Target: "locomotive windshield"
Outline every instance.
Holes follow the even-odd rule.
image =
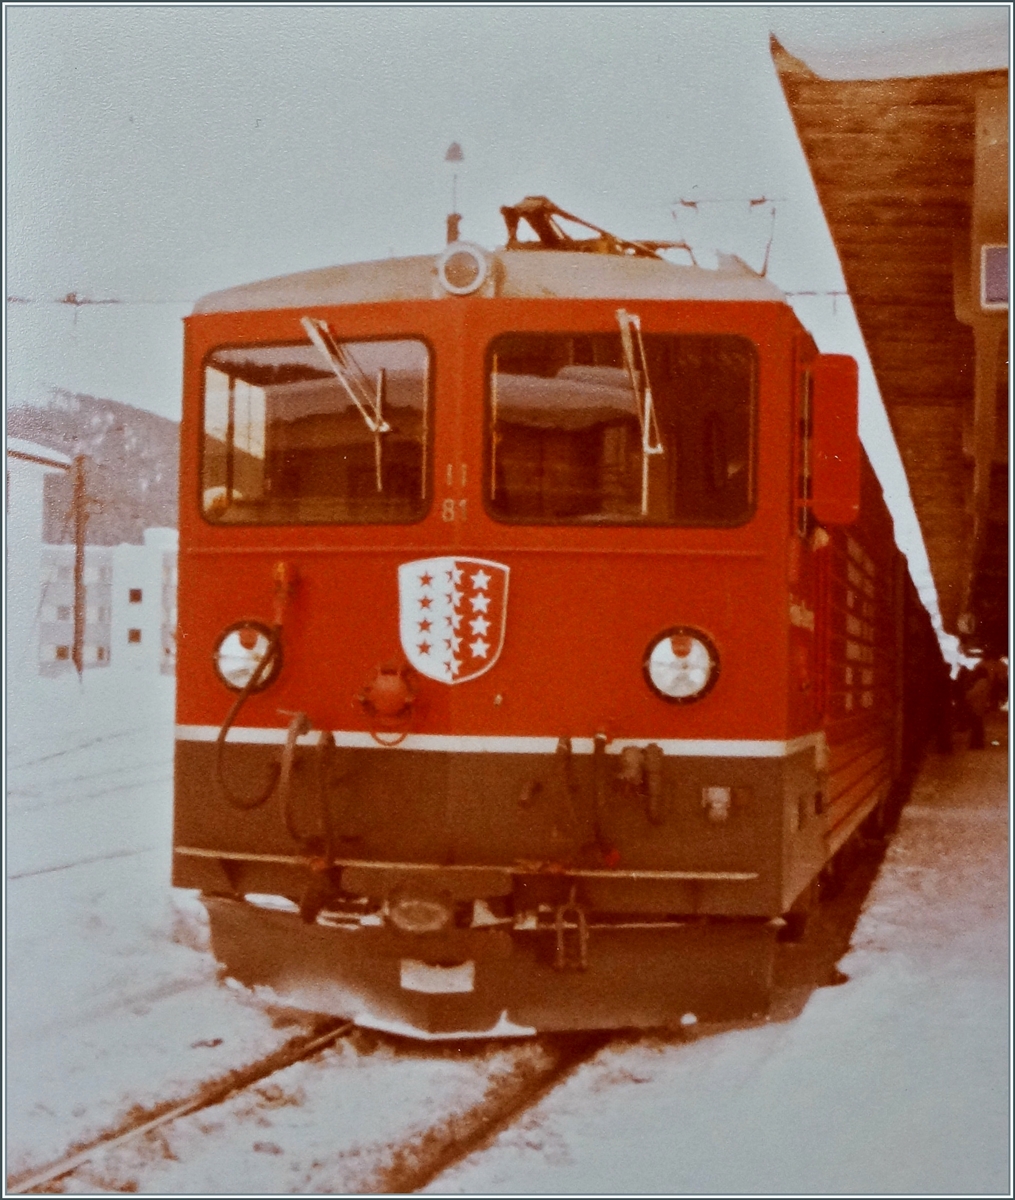
[[[203,512],[208,520],[226,523],[407,523],[423,518],[428,506],[428,420],[430,357],[426,344],[413,339],[339,342],[323,322],[311,322],[309,343],[258,345],[216,349],[205,362],[204,394]]]
[[[621,332],[588,334],[512,333],[494,339],[488,357],[487,507],[496,519],[522,523],[591,523],[695,525],[735,525],[746,521],[753,510],[756,353],[753,343],[737,335],[641,335],[635,319],[621,312]]]

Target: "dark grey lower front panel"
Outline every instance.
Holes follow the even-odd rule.
[[[480,936],[475,939],[471,990],[439,994],[403,987],[403,963],[414,961],[411,941],[394,946],[380,929],[347,929],[303,924],[296,915],[263,909],[241,901],[208,896],[213,949],[229,974],[248,986],[267,985],[283,1000],[306,1009],[349,1017],[366,1026],[419,1036],[510,1036],[557,1030],[676,1026],[688,1012],[705,1022],[762,1016],[768,1007],[776,930],[764,921],[695,921],[664,929],[589,929],[586,969],[577,969],[574,931],[568,933],[566,969],[555,968],[557,945],[554,929],[491,933],[488,947]]]
[[[589,754],[451,753],[413,750],[339,749],[322,765],[310,748],[301,747],[294,764],[290,797],[284,803],[277,791],[251,810],[230,804],[217,780],[215,745],[180,740],[176,748],[175,848],[174,880],[178,885],[227,894],[274,891],[298,899],[304,885],[301,871],[281,867],[278,860],[317,858],[330,837],[333,861],[523,866],[535,863],[552,871],[616,869],[617,878],[581,882],[581,902],[596,911],[774,916],[789,906],[784,886],[796,850],[787,853],[787,810],[804,811],[797,794],[812,803],[790,836],[821,854],[814,805],[813,750],[788,758],[666,757],[656,802],[644,786],[624,779],[620,755],[604,755],[598,765]],[[281,747],[238,743],[228,746],[223,769],[231,787],[243,795],[255,795],[278,768]],[[715,823],[702,803],[706,788],[727,788],[732,799],[727,819]],[[685,880],[629,881],[625,872],[684,873]]]

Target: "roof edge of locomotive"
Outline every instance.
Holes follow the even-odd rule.
[[[478,295],[510,299],[577,299],[747,301],[786,302],[786,296],[775,284],[732,255],[720,255],[718,268],[674,264],[663,259],[559,250],[550,254],[502,247],[485,252],[490,264],[489,283]],[[279,276],[209,293],[195,303],[193,315],[232,312],[423,300],[456,301],[440,286],[437,269],[443,253],[384,259],[320,268]]]

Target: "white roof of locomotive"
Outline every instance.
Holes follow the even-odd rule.
[[[491,262],[490,283],[477,294],[507,298],[637,299],[786,301],[781,289],[733,256],[720,256],[720,267],[713,270],[646,257],[551,250],[497,250],[487,253]],[[424,255],[329,267],[282,276],[210,293],[197,301],[194,314],[430,299],[455,302],[456,298],[442,291],[437,278],[438,255]]]

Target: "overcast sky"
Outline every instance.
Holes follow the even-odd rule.
[[[627,236],[688,238],[704,263],[718,246],[760,267],[771,236],[770,277],[787,291],[833,292],[843,287],[839,267],[770,57],[769,32],[824,75],[868,76],[1007,66],[1009,7],[998,4],[917,6],[265,6],[7,6],[7,295],[48,303],[7,304],[9,402],[40,402],[51,385],[109,396],[176,417],[179,412],[180,316],[207,290],[336,262],[440,250],[452,179],[443,155],[453,139],[465,150],[457,184],[463,235],[491,247],[504,241],[499,206],[536,192],[605,227]],[[865,441],[892,495],[897,522],[913,522],[871,373],[863,361]],[[865,355],[848,303],[828,296],[794,301],[822,349]],[[75,309],[50,302],[69,293],[131,302],[121,307]]]

